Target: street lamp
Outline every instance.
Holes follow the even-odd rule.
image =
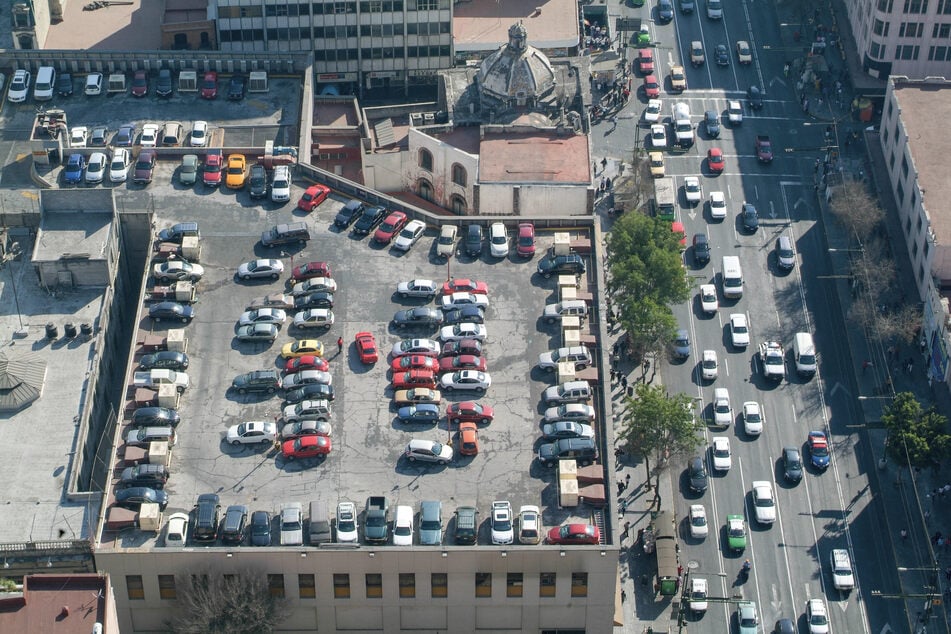
[[[18,298],[18,293],[16,287],[15,276],[11,266],[10,268],[10,277],[15,303],[19,327],[15,334],[19,335],[27,333],[22,321],[22,317]],[[4,266],[16,259],[22,252],[19,242],[12,242],[7,252],[3,254],[0,264]]]

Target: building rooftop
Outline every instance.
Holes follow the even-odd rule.
[[[157,50],[161,48],[161,30],[159,26],[163,21],[165,3],[157,0],[132,0],[126,4],[115,3],[93,11],[83,11],[86,1],[63,3],[63,20],[50,26],[46,40],[41,47],[45,49],[131,50]]]
[[[113,215],[108,212],[82,212],[80,213],[44,213],[38,233],[33,258],[38,261],[50,261],[65,257],[88,257],[94,259],[102,258],[107,245],[107,239],[112,229]]]
[[[588,139],[585,135],[569,133],[565,135],[542,131],[522,133],[504,130],[492,131],[487,129],[480,144],[479,181],[485,183],[519,182],[530,183],[542,182],[572,184],[590,182],[590,163]]]
[[[99,574],[76,574],[72,575],[31,575],[24,577],[22,593],[0,593],[0,630],[7,632],[42,632],[46,634],[89,634],[97,623],[101,624],[103,634],[113,634],[118,632],[108,576]]]
[[[544,50],[575,47],[579,41],[578,4],[573,0],[550,0],[546,2],[538,2],[534,0],[507,0],[503,4],[492,0],[475,0],[454,5],[452,30],[456,52],[481,51],[493,51],[508,39],[508,30],[513,23],[522,19],[530,35],[530,44]]]

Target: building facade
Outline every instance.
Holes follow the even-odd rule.
[[[917,78],[933,76],[949,76],[951,72],[951,0],[846,0],[849,23],[864,70],[873,77],[884,79],[891,75],[901,75]]]

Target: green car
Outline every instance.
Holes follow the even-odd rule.
[[[643,24],[640,29],[636,36],[637,46],[649,46],[651,43],[651,37],[650,33],[649,28],[646,24]]]
[[[731,550],[740,552],[744,551],[747,545],[747,541],[745,521],[742,515],[727,515],[726,525],[728,544]]]
[[[740,634],[757,634],[758,630],[758,617],[755,603],[751,601],[742,601],[737,604],[737,611],[736,611]]]
[[[182,162],[179,174],[179,178],[182,185],[192,185],[196,182],[197,178],[199,160],[197,155],[193,154],[187,154],[182,157]]]

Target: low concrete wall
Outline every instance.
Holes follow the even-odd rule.
[[[52,65],[60,72],[69,72],[79,74],[94,72],[110,73],[160,69],[205,71],[210,70],[227,73],[236,72],[264,71],[281,74],[298,74],[310,71],[312,53],[223,52],[217,51],[99,51],[2,49],[0,53],[4,66],[16,69],[28,69],[35,73],[40,66]]]

